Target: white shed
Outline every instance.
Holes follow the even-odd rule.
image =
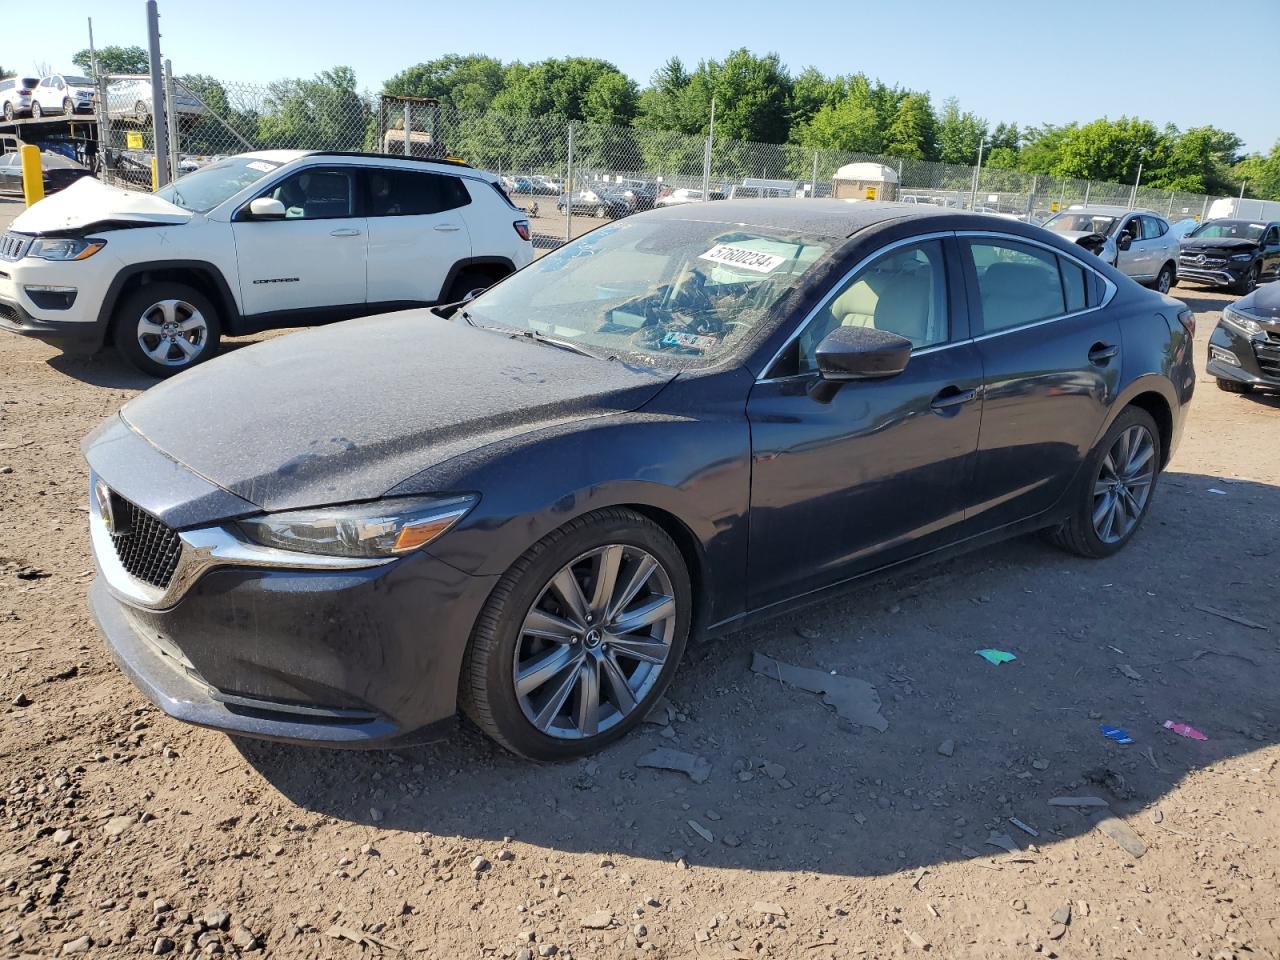
[[[898,189],[898,174],[892,167],[872,162],[859,162],[844,165],[837,170],[833,179],[833,195],[837,198],[849,198],[879,200],[896,200]]]

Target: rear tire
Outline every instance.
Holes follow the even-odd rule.
[[[640,723],[669,684],[682,658],[691,622],[692,592],[689,574],[680,551],[667,533],[649,519],[627,509],[609,508],[576,519],[537,542],[501,577],[475,624],[459,678],[459,706],[484,733],[515,754],[538,760],[562,760],[591,754],[622,737]],[[561,589],[564,583],[579,599],[576,615]],[[637,626],[611,633],[610,628],[629,620]],[[642,621],[641,612],[647,607],[654,619]]]
[[[1061,526],[1049,534],[1051,541],[1062,549],[1089,558],[1105,558],[1121,550],[1141,527],[1155,495],[1162,455],[1160,434],[1152,416],[1139,407],[1128,407],[1121,413],[1088,457],[1078,485],[1072,494],[1074,501],[1070,518]]]
[[[40,119],[44,116],[42,107],[38,102],[33,100],[31,111],[31,117],[34,119]]]
[[[6,121],[13,121],[15,118],[15,112],[13,104],[10,102],[6,102],[4,106],[4,110],[3,114]]]
[[[145,127],[149,125],[151,121],[151,114],[149,106],[143,101],[139,101],[135,103],[135,114],[137,121],[141,126]]]
[[[119,353],[141,372],[160,378],[172,376],[208,359],[217,353],[220,340],[220,320],[212,303],[196,289],[183,283],[163,281],[144,285],[126,296],[117,307],[113,322],[114,343]]]
[[[606,217],[606,209],[604,205],[597,205],[594,212],[595,217],[602,219]]]
[[[1154,289],[1163,294],[1168,294],[1170,290],[1176,283],[1175,267],[1170,263],[1166,263],[1162,268],[1156,279]]]
[[[1250,384],[1219,378],[1216,382],[1219,389],[1225,392],[1235,394],[1248,394],[1253,392],[1254,387]]]

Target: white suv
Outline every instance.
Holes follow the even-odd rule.
[[[86,178],[20,214],[0,241],[0,328],[53,343],[69,353],[93,353],[109,340],[141,371],[168,376],[214,355],[222,335],[239,335],[277,327],[299,326],[457,300],[528,264],[533,257],[526,214],[510,203],[496,176],[459,163],[377,155],[292,151],[265,151],[226,158],[189,174],[153,194],[130,192]]]

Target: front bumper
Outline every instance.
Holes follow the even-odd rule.
[[[108,284],[107,273],[97,264],[90,270],[88,264],[64,263],[26,257],[17,261],[0,260],[0,329],[47,342],[69,353],[84,354],[95,352],[103,346],[107,318],[100,315]],[[49,287],[75,290],[66,308],[51,308],[37,303],[27,291],[28,287]]]
[[[1178,267],[1178,278],[1217,286],[1234,286],[1240,283],[1253,266],[1252,262],[1244,263],[1238,267],[1229,262],[1220,266],[1199,266],[1194,261],[1186,262],[1180,259]]]
[[[461,661],[473,624],[496,578],[473,577],[421,552],[385,567],[345,572],[221,569],[209,572],[170,610],[152,610],[128,604],[113,593],[101,572],[89,591],[92,611],[114,660],[148,698],[175,719],[246,736],[334,747],[381,747],[405,745],[431,738],[454,714]]]
[[[1216,378],[1271,389],[1280,389],[1280,334],[1261,339],[1251,338],[1220,322],[1211,334],[1209,341],[1209,357],[1206,367],[1207,374]]]

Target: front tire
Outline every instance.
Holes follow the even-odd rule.
[[[1088,458],[1080,483],[1073,494],[1075,500],[1070,518],[1051,534],[1052,542],[1066,550],[1088,558],[1108,557],[1122,549],[1140,528],[1150,508],[1158,479],[1162,453],[1160,434],[1152,416],[1138,407],[1129,407],[1121,413]]]
[[[1166,263],[1162,268],[1156,279],[1155,285],[1155,289],[1162,294],[1168,294],[1170,290],[1176,283],[1175,268],[1171,263]]]
[[[4,119],[7,121],[13,121],[15,118],[15,112],[13,104],[10,101],[4,104]]]
[[[135,103],[135,116],[138,123],[144,127],[149,125],[151,120],[151,115],[150,108],[144,101],[139,101]]]
[[[220,340],[220,320],[212,303],[195,288],[176,282],[163,281],[144,285],[125,297],[117,309],[113,323],[115,345],[120,353],[141,372],[160,378],[169,377],[208,359],[217,353]]]
[[[69,116],[74,113],[74,102],[69,98],[65,98],[62,104],[62,113]]]
[[[688,570],[676,544],[657,524],[631,510],[610,508],[576,519],[537,542],[502,576],[476,622],[461,671],[459,697],[462,709],[482,731],[510,751],[535,760],[562,760],[591,754],[633,730],[667,688],[682,658],[691,622],[692,592]]]
[[[1260,275],[1260,268],[1256,263],[1241,281],[1232,288],[1235,293],[1242,295],[1246,295],[1250,293],[1257,287]]]
[[[596,218],[602,219],[606,217],[606,209],[604,205],[598,205],[595,209],[594,214]]]
[[[39,102],[33,101],[31,109],[31,117],[34,119],[40,119],[44,116],[42,107]]]
[[[1251,384],[1221,378],[1217,378],[1216,382],[1219,389],[1225,392],[1235,394],[1245,394],[1252,393],[1254,388]]]

